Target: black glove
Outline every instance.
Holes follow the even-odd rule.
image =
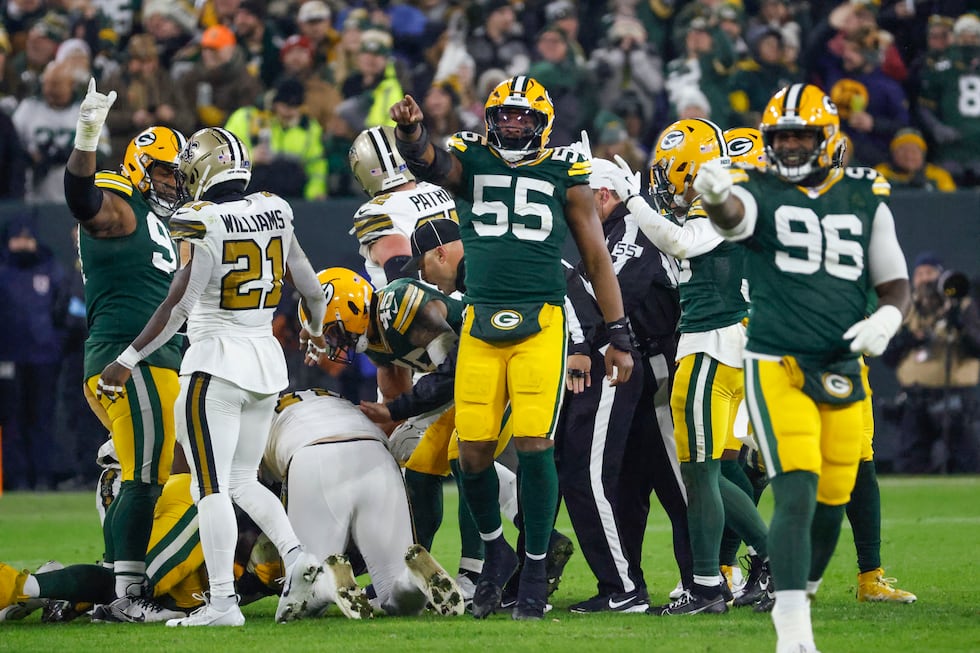
[[[624,317],[612,322],[606,323],[606,328],[608,333],[610,345],[621,351],[628,352],[636,352],[637,348],[633,336],[628,317]]]

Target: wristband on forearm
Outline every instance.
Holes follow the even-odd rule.
[[[117,358],[115,362],[119,364],[127,369],[132,370],[142,359],[139,352],[132,346],[128,346]]]
[[[396,131],[396,145],[398,150],[406,160],[410,167],[414,165],[428,167],[422,158],[426,148],[430,145],[428,131],[424,126],[419,123],[413,123],[415,129],[407,130],[400,125]],[[421,133],[417,139],[413,141],[409,141],[398,138],[398,130],[408,134],[414,133],[416,129],[421,129]]]
[[[580,355],[589,356],[591,352],[591,349],[587,342],[580,343],[573,343],[569,345],[567,351],[567,355]]]
[[[606,323],[606,327],[609,339],[609,344],[620,351],[631,352],[635,350],[632,339],[630,324],[628,318],[625,316],[615,321]]]

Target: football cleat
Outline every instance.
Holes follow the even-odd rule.
[[[323,573],[318,575],[313,586],[313,595],[309,602],[305,614],[296,616],[321,616],[332,603],[336,604],[345,617],[352,619],[372,619],[374,611],[364,590],[358,586],[352,568],[346,555],[330,555],[323,563]]]
[[[572,540],[557,530],[553,530],[549,543],[549,548],[546,559],[546,571],[548,587],[548,597],[557,590],[562,577],[563,571],[575,549]]]
[[[46,607],[49,602],[49,599],[33,598],[25,598],[0,609],[0,621],[8,621],[21,620],[28,616],[35,611]],[[42,573],[64,569],[64,566],[59,562],[53,560],[45,563],[39,567],[35,573]],[[23,592],[23,583],[26,582],[28,574],[25,572],[19,572],[17,576],[18,580],[22,574],[26,574],[21,581],[19,591]]]
[[[755,604],[764,597],[771,583],[771,578],[768,561],[762,561],[759,556],[744,556],[743,561],[747,569],[747,576],[743,591],[739,597],[734,600],[735,607],[742,607]]]
[[[108,604],[97,605],[93,610],[91,621],[95,623],[155,623],[181,619],[187,616],[184,612],[172,610],[166,608],[150,598],[125,596],[119,598]]]
[[[479,578],[479,572],[466,569],[460,569],[455,579],[463,597],[464,603],[467,609],[471,611],[473,597],[475,590],[476,584]]]
[[[473,616],[478,619],[483,619],[494,613],[501,603],[504,585],[510,580],[518,566],[518,556],[502,536],[490,542],[485,542],[485,558],[484,565],[474,592],[473,603]]]
[[[857,598],[859,602],[882,602],[913,603],[918,599],[913,593],[892,587],[892,583],[896,582],[896,578],[884,578],[882,567],[870,571],[858,574]]]
[[[48,600],[43,609],[41,617],[42,623],[68,623],[88,612],[93,608],[92,604],[88,603],[75,603],[65,600]]]
[[[679,580],[674,589],[669,592],[668,597],[671,601],[677,600],[684,594],[685,590],[682,580]]]
[[[169,627],[227,626],[239,627],[244,625],[245,619],[237,602],[232,604],[226,611],[218,611],[209,601],[203,606],[187,616],[177,619],[170,619],[165,623]]]
[[[406,566],[409,570],[418,589],[426,595],[429,609],[442,616],[455,616],[462,615],[465,610],[465,603],[462,592],[456,582],[422,545],[412,544],[405,555]]]
[[[275,619],[277,623],[283,623],[300,618],[306,612],[308,604],[313,595],[313,586],[318,576],[323,573],[323,568],[313,555],[304,551],[298,555],[296,559],[286,572],[282,593],[277,607]]]
[[[775,589],[770,577],[770,581],[766,590],[766,591],[755,604],[752,611],[759,613],[771,613],[775,603]]]
[[[649,608],[649,600],[645,591],[639,590],[629,592],[595,596],[589,599],[570,606],[569,611],[576,614],[589,614],[603,612],[636,613],[645,613]]]
[[[521,572],[517,600],[511,616],[515,620],[541,620],[547,610],[547,573],[543,561],[526,559]]]
[[[647,613],[663,616],[689,615],[705,613],[710,614],[722,614],[728,612],[728,605],[720,585],[712,595],[704,596],[694,591],[685,590],[679,598],[669,604],[661,606],[655,606],[648,609]]]

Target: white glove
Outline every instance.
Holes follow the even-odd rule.
[[[583,129],[580,134],[581,136],[581,140],[570,144],[568,148],[583,155],[584,158],[592,160],[593,156],[587,131]]]
[[[75,148],[81,151],[93,152],[97,150],[100,136],[109,111],[117,96],[116,92],[112,91],[107,95],[97,92],[95,79],[91,77],[86,95],[81,104],[76,128],[75,141]]]
[[[851,326],[843,335],[843,340],[851,340],[850,350],[854,352],[860,352],[869,356],[879,356],[884,352],[891,337],[897,332],[903,321],[902,313],[897,307],[890,305],[883,305],[867,318]]]
[[[618,153],[614,158],[616,164],[620,167],[624,174],[621,178],[617,176],[612,181],[614,187],[613,189],[624,203],[629,198],[640,194],[641,186],[641,175],[639,171],[634,172],[629,165]]]
[[[389,449],[396,460],[400,465],[404,465],[411,456],[424,434],[425,429],[421,428],[411,421],[407,421],[396,427],[389,437]]]
[[[713,205],[722,204],[731,194],[732,180],[729,171],[716,158],[701,165],[693,184],[693,188],[699,193],[703,202]]]

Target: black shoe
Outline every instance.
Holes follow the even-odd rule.
[[[546,559],[546,570],[549,596],[557,590],[562,577],[563,571],[567,563],[574,552],[574,545],[570,538],[553,529],[549,544],[549,548]]]
[[[510,579],[517,567],[518,561],[517,555],[502,536],[484,546],[486,554],[483,568],[475,589],[472,604],[474,618],[483,619],[494,613],[500,604],[503,592],[503,587]]]
[[[764,594],[754,606],[753,611],[759,613],[771,613],[775,603],[775,590],[770,576],[770,580]]]
[[[545,560],[533,560],[526,558],[521,570],[520,581],[517,600],[513,610],[512,617],[516,620],[530,620],[541,619],[546,611],[548,590],[547,573]]]
[[[708,596],[700,595],[697,590],[691,591],[685,590],[681,597],[667,605],[651,607],[647,612],[661,616],[690,615],[703,613],[722,614],[728,611],[727,603],[720,587],[708,591],[714,591]]]
[[[751,556],[748,560],[748,571],[746,580],[742,594],[735,600],[734,604],[737,608],[752,605],[757,603],[766,595],[767,590],[771,583],[771,579],[768,562],[763,562],[759,556]]]
[[[512,620],[542,620],[547,609],[547,602],[532,598],[525,598],[518,600],[512,611]]]
[[[570,612],[578,614],[586,614],[604,612],[637,613],[646,612],[649,608],[649,600],[646,592],[635,590],[630,592],[607,595],[598,595],[587,600],[574,604],[568,608]]]

